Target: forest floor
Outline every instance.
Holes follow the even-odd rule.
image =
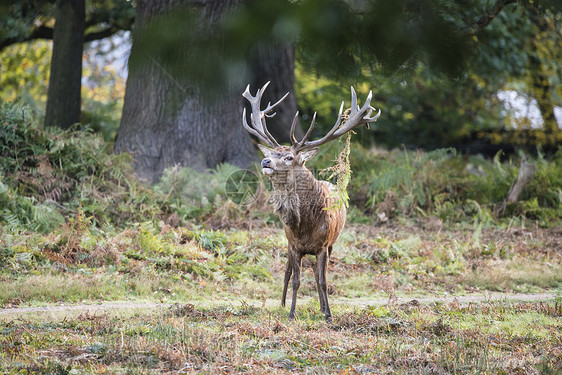
[[[562,238],[560,228],[520,227],[482,228],[478,225],[445,226],[438,220],[419,223],[404,222],[380,226],[349,224],[335,247],[328,271],[330,302],[334,322],[326,323],[319,309],[310,259],[305,259],[296,319],[288,320],[288,309],[280,306],[286,246],[283,230],[275,227],[191,229],[166,227],[130,229],[114,234],[85,233],[81,243],[51,252],[59,237],[20,234],[5,237],[5,247],[18,250],[4,256],[0,276],[0,374],[195,374],[248,373],[296,374],[456,373],[557,374],[562,372]],[[73,237],[71,228],[59,238]],[[74,264],[67,259],[85,259]]]
[[[302,298],[296,320],[288,321],[285,309],[271,306],[273,301],[262,304],[242,301],[202,307],[193,304],[117,301],[91,305],[81,304],[4,309],[0,315],[1,366],[4,373],[23,374],[39,373],[62,374],[218,374],[222,373],[329,374],[427,373],[438,374],[462,373],[559,374],[562,369],[562,307],[552,293],[519,295],[507,294],[430,298],[385,304],[384,300],[368,301],[333,301],[334,321],[328,324],[319,313],[317,303],[311,298]]]

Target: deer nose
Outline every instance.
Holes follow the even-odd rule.
[[[268,158],[266,158],[261,161],[261,166],[264,167],[270,167],[271,163],[271,160]]]

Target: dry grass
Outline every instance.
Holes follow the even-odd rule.
[[[24,319],[12,315],[0,317],[0,373],[142,373],[294,373],[313,374],[336,373],[438,373],[533,374],[562,372],[562,305],[560,300],[538,303],[485,302],[462,305],[453,303],[422,305],[414,301],[400,306],[394,297],[454,294],[468,294],[474,290],[537,291],[553,293],[562,283],[559,229],[488,229],[477,233],[469,228],[428,227],[403,223],[399,226],[349,225],[334,250],[328,275],[334,322],[328,326],[319,312],[313,275],[306,260],[295,321],[288,321],[288,312],[278,307],[286,250],[282,230],[267,227],[250,230],[196,231],[166,227],[151,231],[145,228],[98,239],[92,232],[75,243],[73,254],[87,254],[90,248],[103,255],[105,246],[113,252],[104,265],[97,262],[64,263],[41,256],[44,237],[31,236],[3,237],[14,253],[4,259],[0,295],[4,307],[39,303],[135,299],[176,304],[166,311],[150,310],[140,312],[53,315]],[[387,299],[388,305],[357,308],[359,301]]]
[[[551,303],[525,304],[484,303],[480,305],[460,306],[454,304],[426,306],[412,302],[403,305],[355,309],[338,306],[333,324],[325,324],[315,305],[304,306],[297,321],[286,321],[286,311],[275,308],[263,308],[242,303],[238,306],[225,305],[211,309],[199,308],[193,305],[175,305],[166,311],[148,315],[120,316],[83,314],[78,317],[49,322],[17,321],[0,321],[2,355],[1,370],[8,373],[44,372],[75,373],[242,373],[390,373],[503,373],[532,374],[562,370],[562,342],[560,308]]]

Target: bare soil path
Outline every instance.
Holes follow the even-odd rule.
[[[390,301],[387,299],[372,299],[366,298],[344,299],[338,299],[334,300],[333,304],[343,304],[359,306],[367,306],[374,305],[379,306],[386,305],[390,302],[397,304],[407,303],[415,300],[420,304],[443,303],[457,303],[461,304],[478,303],[503,302],[553,302],[557,296],[553,293],[521,294],[499,293],[485,293],[487,292],[458,296],[451,295],[443,296],[430,296],[417,298],[413,296],[405,297],[399,297]],[[163,309],[171,307],[173,303],[142,302],[124,301],[108,301],[106,302],[86,304],[58,304],[36,307],[17,307],[0,309],[0,316],[23,317],[27,314],[40,313],[89,312],[112,311],[129,309],[130,310],[140,310]],[[279,302],[276,300],[267,300],[266,305],[274,305]]]

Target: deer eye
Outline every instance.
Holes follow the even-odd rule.
[[[293,157],[292,156],[289,156],[285,157],[285,160],[288,161],[292,161],[293,159]]]

